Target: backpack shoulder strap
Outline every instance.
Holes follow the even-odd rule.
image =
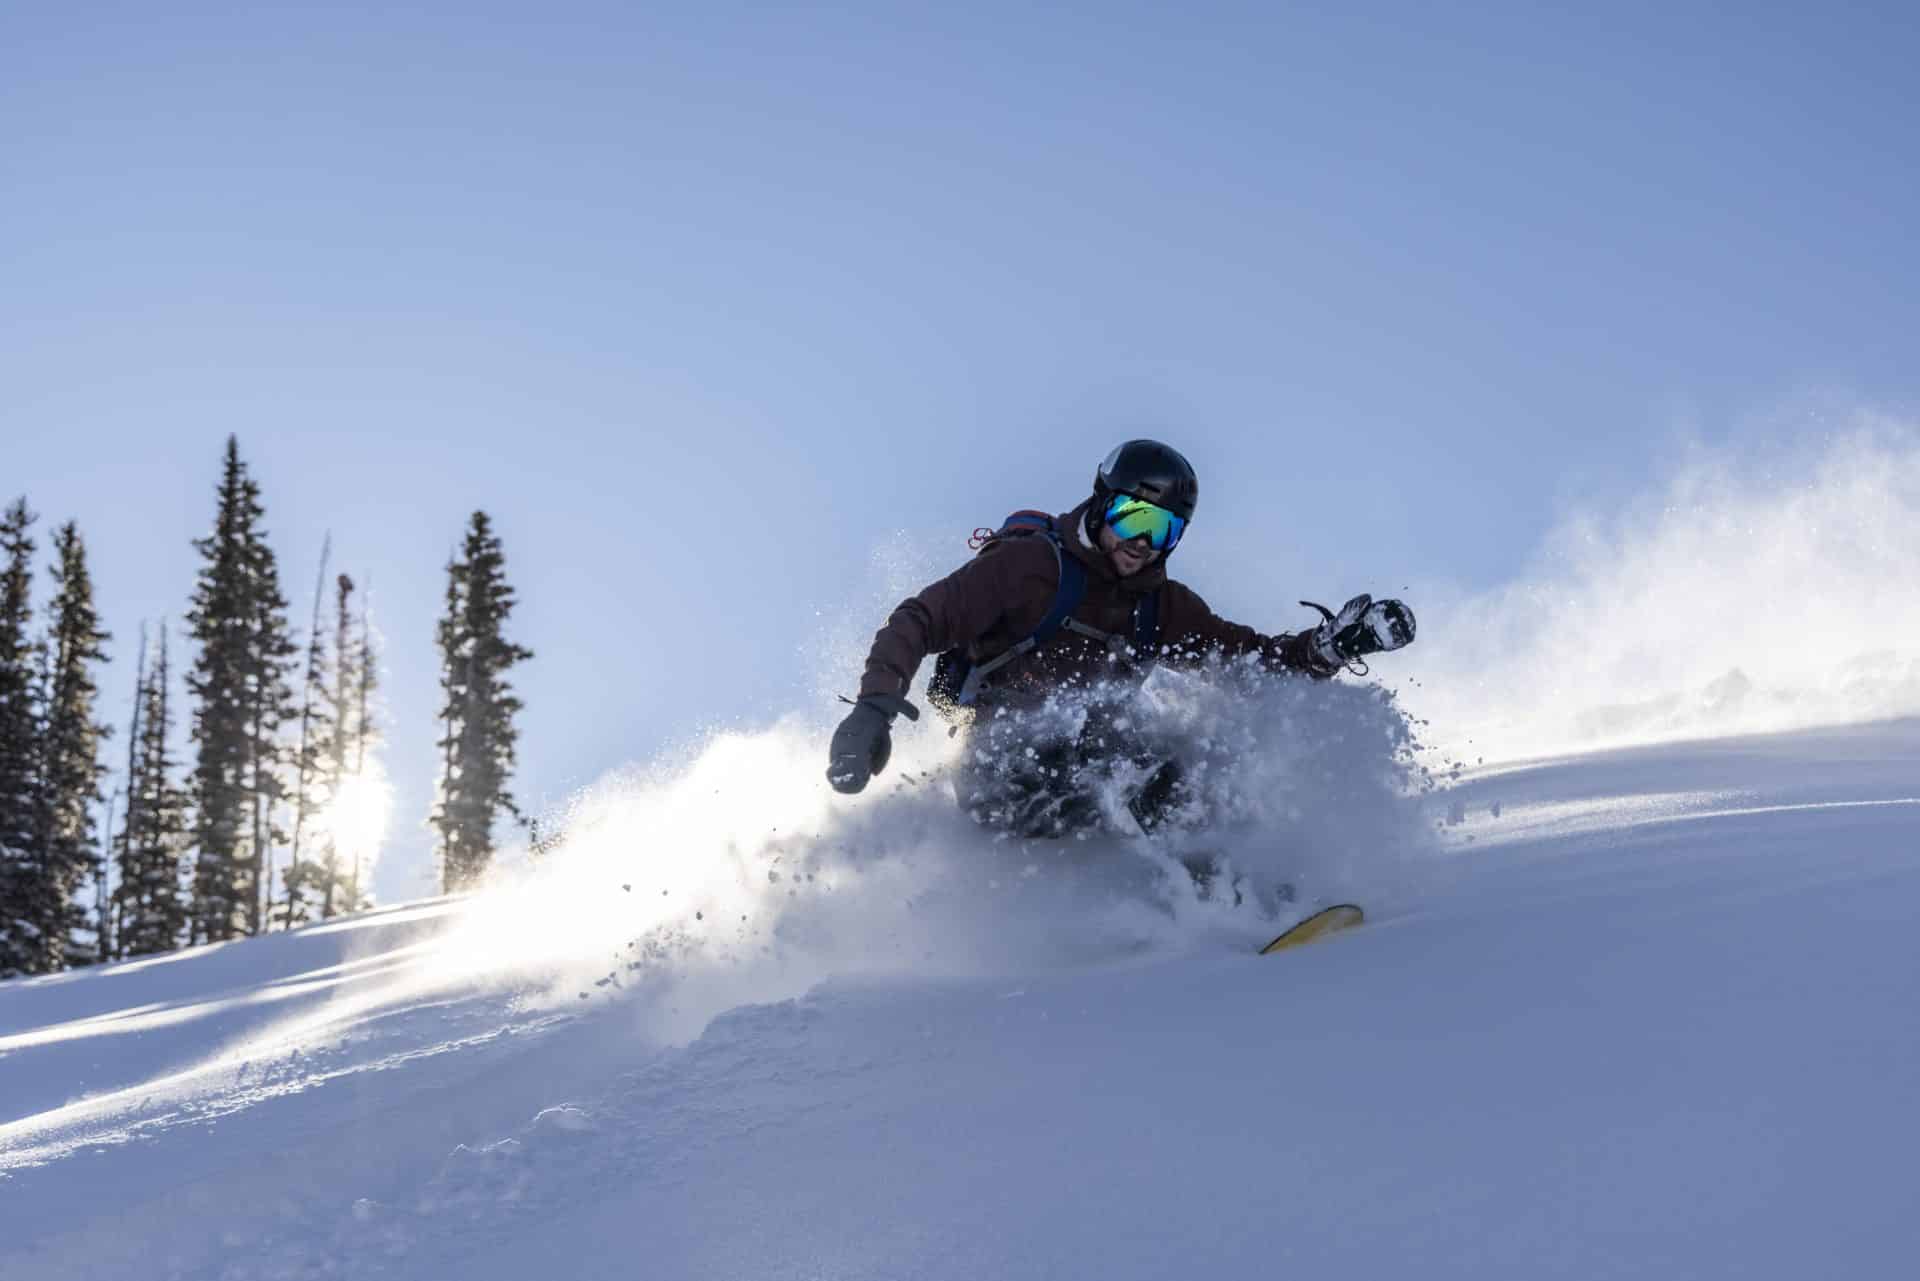
[[[1035,532],[1057,536],[1054,518],[1051,514],[1031,509],[1024,509],[1010,513],[995,536],[1004,536],[1009,534]]]
[[[963,706],[970,705],[976,697],[985,679],[1001,668],[1045,643],[1068,622],[1073,611],[1085,597],[1087,583],[1085,569],[1076,558],[1066,553],[1053,518],[1045,513],[1023,511],[1012,514],[995,535],[996,539],[1010,534],[1044,537],[1054,553],[1058,570],[1058,580],[1053,603],[1034,631],[994,658],[969,669],[954,701]]]
[[[1043,644],[1057,632],[1085,597],[1087,582],[1085,567],[1065,550],[1061,533],[1052,514],[1025,508],[1010,514],[988,542],[1019,536],[1037,536],[1045,539],[1054,552],[1058,572],[1055,599],[1030,637],[1035,645]]]
[[[1059,573],[1054,602],[1031,636],[1035,645],[1043,644],[1058,631],[1085,597],[1087,583],[1085,569],[1078,559],[1067,554],[1061,545],[1058,534],[1050,529],[1046,535],[1055,553]]]

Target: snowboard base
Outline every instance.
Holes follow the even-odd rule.
[[[1362,908],[1352,904],[1338,904],[1321,910],[1300,921],[1260,949],[1261,956],[1308,944],[1338,932],[1361,924],[1365,920]]]

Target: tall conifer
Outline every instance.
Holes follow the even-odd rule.
[[[359,815],[342,813],[342,806],[359,807],[376,803],[367,786],[375,781],[369,770],[369,753],[375,738],[372,722],[371,695],[375,681],[372,637],[364,609],[357,630],[354,611],[356,583],[344,572],[335,579],[334,662],[331,686],[326,692],[325,720],[330,732],[321,749],[321,767],[332,802],[324,858],[322,915],[360,910],[364,903],[359,890],[359,866],[369,852],[356,845],[370,838]]]
[[[320,815],[338,791],[339,776],[328,769],[327,748],[333,737],[327,695],[335,662],[329,657],[322,621],[325,579],[331,551],[330,533],[323,544],[315,591],[300,704],[298,742],[293,761],[292,801],[294,817],[288,867],[283,883],[282,926],[288,930],[311,919],[316,902],[327,916],[326,905],[332,899],[327,857],[315,858],[313,837],[324,834],[310,832],[310,820]]]
[[[448,881],[447,850],[451,843],[449,802],[454,790],[458,716],[465,702],[466,666],[462,636],[464,585],[464,567],[457,552],[449,556],[443,614],[436,624],[436,641],[440,652],[442,700],[440,714],[441,738],[435,743],[441,754],[440,773],[435,809],[429,821],[440,835],[439,848],[443,888]]]
[[[522,705],[505,677],[509,668],[533,655],[529,649],[507,642],[502,631],[516,599],[506,581],[503,549],[486,513],[477,510],[471,518],[459,556],[449,565],[448,610],[439,627],[443,677],[443,782],[432,822],[439,833],[443,888],[451,892],[469,887],[485,873],[493,852],[493,823],[498,813],[519,814],[507,785],[516,759],[517,734],[512,718]]]
[[[336,727],[343,727],[352,709],[352,735],[340,733],[337,742],[340,763],[351,777],[370,784],[385,776],[373,754],[381,743],[373,695],[379,686],[378,651],[371,625],[368,592],[361,591],[357,634],[354,639],[351,664],[342,658],[342,672],[351,668],[351,680],[342,683],[335,711]],[[357,847],[346,853],[343,910],[357,912],[371,905],[371,897],[362,887],[363,861],[375,851]],[[351,594],[356,586],[344,573],[339,580],[339,625],[343,655],[351,623]]]
[[[30,529],[36,519],[22,496],[0,514],[0,672],[0,978],[31,972],[38,951],[31,899],[37,828],[40,735],[37,670],[39,647],[32,634],[32,558],[35,546]]]
[[[32,896],[34,919],[39,931],[35,972],[50,973],[73,961],[97,960],[100,940],[75,939],[75,931],[87,929],[89,915],[76,897],[88,876],[102,874],[94,811],[102,799],[99,781],[106,771],[99,759],[99,745],[112,731],[95,717],[99,691],[91,669],[107,660],[102,645],[111,638],[100,626],[83,542],[73,521],[59,527],[53,539],[55,590],[46,645],[47,675],[38,782],[37,845]]]
[[[228,438],[213,533],[194,543],[204,559],[188,616],[198,651],[187,685],[195,698],[192,735],[198,749],[193,779],[197,849],[193,895],[195,940],[218,941],[262,929],[270,845],[278,834],[272,827],[272,807],[283,791],[278,777],[284,754],[276,739],[281,725],[295,714],[287,677],[294,653],[274,559],[260,524],[264,514],[258,486],[249,476],[232,436]]]
[[[187,938],[189,920],[181,881],[189,829],[186,793],[173,782],[175,763],[170,753],[172,718],[167,624],[161,622],[157,660],[141,681],[129,777],[128,802],[118,842],[121,883],[115,889],[117,954],[126,958],[174,950]]]
[[[346,781],[353,776],[350,753],[357,702],[353,692],[355,669],[351,606],[354,583],[350,576],[342,572],[336,579],[336,597],[334,651],[336,656],[331,689],[326,694],[331,730],[324,750],[326,775],[330,794],[338,798]],[[354,906],[346,903],[341,882],[343,871],[338,827],[330,831],[324,866],[325,882],[322,912],[327,918],[335,914],[337,899],[350,911]]]

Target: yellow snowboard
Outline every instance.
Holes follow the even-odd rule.
[[[1274,939],[1260,950],[1261,956],[1308,944],[1332,934],[1361,924],[1365,918],[1362,909],[1354,904],[1341,904],[1328,907],[1302,920]]]

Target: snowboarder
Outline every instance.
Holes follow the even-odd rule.
[[[1018,512],[998,531],[980,531],[980,551],[969,563],[900,604],[874,638],[856,703],[831,738],[828,779],[842,793],[859,793],[890,759],[892,720],[920,714],[905,696],[923,659],[939,655],[928,699],[950,716],[968,720],[974,735],[1015,709],[1035,707],[1055,690],[1139,677],[1156,662],[1192,666],[1211,656],[1255,655],[1266,668],[1325,679],[1370,654],[1402,648],[1415,638],[1414,614],[1401,602],[1356,595],[1337,613],[1318,605],[1324,620],[1310,630],[1270,635],[1218,617],[1194,591],[1167,577],[1165,565],[1197,509],[1198,479],[1183,455],[1156,440],[1136,439],[1117,446],[1097,468],[1092,496],[1064,515]],[[1124,752],[1124,736],[1114,734],[1115,702],[1096,699],[1081,730],[1070,742],[995,742],[993,752],[970,751],[968,759],[999,758],[996,787],[962,789],[974,817],[1026,836],[1058,836],[1099,822],[1098,805],[1075,783],[1090,758]],[[1128,804],[1140,826],[1150,831],[1179,788],[1178,762],[1166,761],[1149,776]]]

